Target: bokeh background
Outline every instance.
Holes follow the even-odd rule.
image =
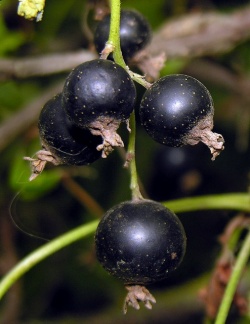
[[[77,167],[48,165],[43,174],[29,184],[30,167],[28,162],[23,160],[23,156],[32,156],[41,148],[37,125],[39,112],[46,101],[60,90],[70,68],[81,62],[75,57],[78,51],[85,50],[83,60],[97,57],[91,42],[91,33],[95,27],[92,11],[87,9],[95,2],[85,0],[47,1],[42,22],[29,21],[17,15],[17,0],[1,0],[0,5],[0,169],[0,271],[2,276],[29,253],[46,242],[75,227],[93,220],[115,204],[130,199],[129,172],[123,168],[124,152],[116,150],[105,160],[100,160],[89,166]],[[130,309],[126,317],[121,312],[125,290],[122,283],[108,275],[95,260],[93,234],[64,249],[37,265],[12,287],[0,304],[0,323],[116,323],[204,323],[204,308],[198,296],[200,289],[205,286],[220,252],[218,237],[228,223],[238,212],[226,211],[201,211],[178,214],[187,232],[188,244],[186,256],[180,268],[165,281],[151,287],[151,291],[158,300],[151,312],[141,307],[140,312]],[[208,49],[196,54],[169,56],[160,75],[171,73],[185,73],[195,77],[205,84],[211,93],[215,104],[215,131],[224,135],[226,148],[215,161],[211,161],[210,151],[202,144],[175,149],[165,147],[152,141],[141,126],[137,117],[136,162],[144,196],[160,201],[200,195],[236,192],[247,192],[249,184],[250,157],[249,142],[250,110],[250,33],[235,43],[232,38],[232,46],[214,53]],[[211,1],[180,0],[176,1],[160,0],[151,1],[139,0],[123,0],[121,8],[135,8],[147,17],[155,36],[163,25],[195,14],[202,15],[208,13],[229,16],[240,10],[249,10],[249,1]],[[52,68],[42,59],[67,53],[66,68],[53,72],[43,72]],[[119,130],[126,145],[129,138],[124,124]],[[38,66],[28,67],[33,58],[40,68],[36,76],[33,72]],[[199,34],[202,29],[189,26],[191,34]],[[144,90],[138,85],[138,103]],[[248,318],[237,319],[238,323],[247,323]],[[28,65],[16,66],[21,59]],[[172,38],[178,37],[177,32],[173,30]],[[53,64],[63,62],[62,57]],[[236,318],[232,316],[232,323],[236,323]],[[185,26],[180,35],[185,35]]]

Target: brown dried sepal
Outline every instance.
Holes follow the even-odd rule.
[[[47,162],[49,162],[55,165],[59,165],[60,163],[53,154],[49,151],[45,149],[41,150],[40,150],[35,154],[36,158],[24,157],[24,160],[26,160],[31,162],[31,175],[29,179],[30,181],[34,180],[37,176],[41,174]]]
[[[149,52],[146,47],[146,49],[142,50],[134,55],[129,62],[129,66],[134,65],[140,69],[143,73],[144,74],[147,81],[152,82],[153,82],[159,78],[161,69],[163,68],[166,61],[166,54],[163,52],[155,56],[150,55]]]
[[[97,136],[101,136],[103,140],[103,143],[97,146],[97,151],[102,151],[102,158],[106,158],[114,149],[114,147],[124,147],[124,143],[118,133],[115,131],[119,128],[121,121],[110,117],[108,116],[102,116],[90,124],[88,128],[92,134]],[[127,126],[128,130],[130,129]]]
[[[207,317],[213,320],[216,316],[226,289],[228,283],[230,279],[234,266],[235,260],[235,256],[233,252],[229,248],[229,242],[235,229],[249,227],[250,223],[250,218],[243,215],[239,215],[232,220],[227,226],[224,232],[220,237],[219,240],[222,246],[222,253],[216,264],[214,269],[210,280],[207,286],[200,291],[199,295],[201,299],[204,303]],[[233,305],[237,308],[238,312],[242,315],[246,314],[248,310],[248,302],[246,296],[243,296],[241,292],[237,289],[233,299]]]
[[[115,47],[114,45],[107,42],[108,43],[106,43],[104,48],[100,54],[100,59],[107,59],[110,54],[114,51]]]
[[[136,309],[137,310],[141,309],[140,308],[139,302],[143,302],[146,308],[148,309],[152,309],[152,307],[151,303],[156,303],[156,301],[154,297],[144,286],[138,285],[133,285],[129,286],[125,286],[125,287],[128,291],[127,295],[125,299],[123,309],[123,313],[126,314],[127,312],[127,307],[130,306]]]
[[[185,137],[183,140],[183,144],[195,145],[201,142],[208,146],[212,155],[212,160],[216,160],[214,159],[220,154],[223,149],[224,151],[224,139],[222,135],[217,133],[212,132],[213,126],[213,114],[211,113],[197,123],[197,125],[193,127]]]
[[[206,288],[202,289],[199,294],[201,298],[205,304],[206,310],[206,315],[211,319],[215,319],[221,302],[223,297],[232,272],[234,263],[233,263],[231,258],[226,259],[222,260],[220,259],[217,263],[209,284]],[[238,309],[239,313],[243,315],[247,313],[248,303],[246,297],[241,295],[239,291],[236,291],[233,299],[233,303],[236,307]]]

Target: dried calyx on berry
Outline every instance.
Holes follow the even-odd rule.
[[[134,108],[136,97],[136,91],[134,83],[128,73],[119,65],[111,61],[100,59],[96,59],[82,64],[73,69],[67,78],[63,90],[63,105],[69,119],[79,127],[85,129],[89,129],[92,134],[103,137],[103,143],[96,148],[102,152],[102,157],[106,158],[115,146],[123,146],[123,141],[116,132],[121,122],[128,122],[130,115]]]
[[[173,212],[157,202],[150,200],[139,199],[141,200],[127,201],[119,204],[108,210],[99,223],[95,236],[96,255],[102,266],[112,275],[122,280],[128,291],[124,306],[124,314],[127,310],[127,306],[131,306],[139,310],[138,300],[144,302],[146,308],[151,309],[155,299],[144,286],[164,279],[181,264],[186,248],[186,237],[184,229],[179,219]]]
[[[95,148],[102,142],[102,137],[92,135],[89,130],[81,129],[72,123],[68,118],[62,106],[62,95],[58,94],[47,102],[44,106],[40,114],[38,122],[39,133],[42,146],[43,149],[36,153],[36,158],[25,157],[24,159],[31,161],[32,173],[30,180],[32,180],[38,176],[43,170],[47,162],[51,162],[55,165],[84,165],[92,163],[101,157],[101,152]]]
[[[212,155],[212,161],[216,158],[224,148],[224,140],[222,135],[212,132],[213,126],[214,107],[212,98],[208,90],[201,82],[190,76],[180,74],[164,76],[157,81],[145,92],[140,105],[140,114],[141,122],[150,136],[156,141],[164,145],[172,147],[179,147],[188,144],[193,145],[202,142],[208,146]]]

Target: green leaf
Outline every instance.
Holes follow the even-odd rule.
[[[12,115],[13,111],[17,111],[18,109],[37,95],[39,90],[38,85],[34,82],[21,83],[16,81],[10,80],[12,81],[7,81],[3,83],[0,83],[0,119],[6,118]]]

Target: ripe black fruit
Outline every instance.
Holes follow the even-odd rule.
[[[124,59],[126,60],[130,58],[139,51],[143,49],[150,41],[151,30],[149,25],[145,17],[138,12],[134,10],[121,10],[120,27],[120,37],[121,49]],[[101,53],[104,48],[109,36],[110,24],[110,15],[106,15],[102,21],[100,21],[96,28],[94,36],[94,42],[97,52]]]
[[[102,142],[102,138],[99,136],[95,136],[90,133],[89,130],[77,128],[68,118],[62,106],[62,95],[58,94],[44,105],[39,117],[38,125],[41,142],[43,149],[36,153],[37,159],[24,158],[32,162],[32,175],[29,180],[33,180],[37,175],[41,173],[47,161],[57,165],[61,164],[74,165],[84,165],[92,163],[101,157],[101,152],[97,150],[97,146]]]
[[[173,147],[178,147],[187,144],[194,145],[201,141],[207,145],[210,149],[214,160],[223,148],[224,139],[221,135],[211,132],[213,125],[214,108],[212,98],[209,92],[203,84],[197,80],[189,76],[180,74],[176,74],[163,77],[153,84],[145,93],[142,99],[140,107],[140,116],[142,124],[151,137],[156,141],[162,144]]]
[[[101,157],[101,153],[96,148],[102,141],[101,137],[93,136],[87,129],[81,129],[73,124],[67,117],[62,105],[61,99],[62,97],[60,93],[46,103],[41,112],[39,117],[38,126],[42,144],[48,150],[55,155],[56,159],[62,164],[77,165],[82,165],[91,163]]]
[[[122,67],[115,63],[107,60],[98,59],[86,62],[76,67],[69,75],[66,80],[63,91],[63,104],[68,117],[78,126],[82,128],[88,128],[95,135],[101,135],[103,138],[103,145],[100,145],[98,149],[103,151],[103,157],[106,157],[111,150],[113,146],[124,146],[120,137],[116,132],[121,122],[127,121],[134,107],[136,96],[136,92],[134,84],[128,73]]]
[[[137,200],[124,202],[110,209],[103,217],[98,226],[95,237],[97,258],[102,265],[109,273],[118,278],[128,285],[141,285],[153,283],[166,278],[170,272],[176,269],[182,261],[186,247],[186,236],[182,225],[178,218],[173,212],[166,208],[160,203],[149,200]]]

